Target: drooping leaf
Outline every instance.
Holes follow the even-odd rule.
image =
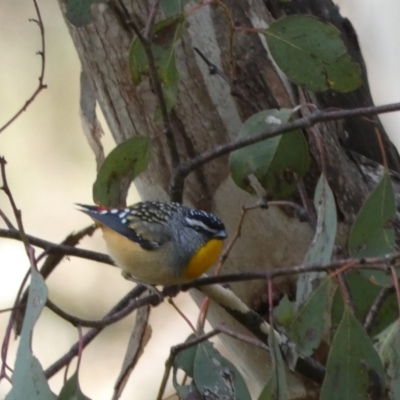
[[[254,175],[262,186],[267,192],[268,197],[275,198],[280,198],[288,196],[296,189],[298,181],[307,172],[309,165],[309,154],[307,144],[301,131],[296,130],[232,152],[230,156],[230,165],[231,175],[236,184],[242,189],[254,194],[254,189],[250,183],[249,176]],[[269,131],[286,122],[290,119],[292,111],[288,109],[266,110],[252,116],[243,125],[238,136],[242,138]]]
[[[370,377],[376,377],[381,382],[383,388],[384,376],[384,372],[382,364],[377,353],[374,348],[370,339],[360,323],[346,308],[343,314],[342,320],[337,330],[331,346],[327,364],[326,375],[322,386],[320,400],[364,400],[370,398],[369,394],[375,383]]]
[[[326,312],[329,302],[328,291],[330,280],[327,278],[320,283],[320,284],[308,297],[306,301],[302,304],[295,314],[288,331],[288,336],[297,346],[298,353],[304,356],[311,356],[318,347],[321,341],[323,335],[325,323],[324,315]]]
[[[198,392],[198,391],[193,381],[183,385],[179,383],[177,375],[179,370],[183,370],[186,375],[190,378],[193,378],[194,372],[194,364],[198,345],[196,345],[189,347],[186,349],[179,352],[175,358],[173,364],[173,385],[178,394],[180,398],[184,399],[188,398],[189,394],[194,392]],[[189,342],[195,339],[196,337],[193,333],[186,339],[185,343]]]
[[[93,186],[93,201],[104,206],[115,206],[121,200],[121,183],[124,181],[129,183],[147,168],[150,159],[151,139],[141,136],[137,136],[127,140],[112,150],[105,160],[99,171],[95,182]]]
[[[134,370],[141,356],[144,352],[145,348],[151,337],[152,330],[150,325],[147,323],[150,315],[150,305],[147,305],[139,308],[136,313],[136,317],[134,327],[131,333],[125,355],[119,375],[115,381],[114,386],[113,400],[120,398],[129,380],[130,375]],[[147,295],[146,293],[140,295],[143,297]]]
[[[221,399],[223,398],[235,400],[251,400],[251,397],[246,386],[245,382],[240,373],[233,364],[222,356],[213,346],[212,342],[206,341],[198,344],[194,365],[193,376],[195,384],[199,392],[206,398],[212,398]]]
[[[308,249],[303,262],[305,264],[311,264],[326,263],[330,261],[332,256],[335,242],[337,227],[337,218],[335,201],[332,191],[324,174],[321,174],[320,178],[317,184],[314,197],[314,204],[317,211],[317,222],[316,231],[313,240]],[[298,309],[308,298],[313,291],[319,284],[320,279],[326,274],[311,272],[300,275],[297,282],[296,299],[296,309]],[[322,313],[320,316],[323,319]]]
[[[77,370],[67,381],[64,385],[59,395],[58,400],[91,400],[90,398],[83,394],[79,384],[78,374]]]
[[[56,396],[51,391],[41,365],[37,358],[32,354],[31,341],[34,327],[40,315],[47,300],[47,288],[41,275],[36,269],[31,268],[31,279],[26,310],[22,328],[20,342],[18,348],[13,375],[12,374],[13,385],[11,390],[6,397],[6,400],[19,400],[23,399],[36,400],[55,400]]]
[[[380,182],[366,200],[358,214],[351,231],[349,239],[349,252],[352,257],[357,258],[380,256],[393,252],[395,249],[395,241],[394,222],[396,214],[396,203],[393,189],[389,174],[385,172]],[[391,283],[391,279],[382,271],[363,270],[363,274],[376,283],[380,285],[387,285]]]
[[[82,27],[86,25],[92,21],[91,8],[92,4],[106,2],[106,0],[65,0],[66,13],[66,17],[71,23],[77,27]]]
[[[400,320],[397,320],[384,331],[379,334],[376,338],[375,348],[376,348],[385,368],[386,373],[389,379],[389,387],[392,400],[393,399],[400,399]]]
[[[268,337],[268,345],[270,349],[271,358],[272,364],[271,373],[271,377],[257,400],[288,400],[288,390],[285,370],[285,366],[281,352],[277,341],[274,334],[272,332]]]
[[[273,58],[283,72],[296,84],[316,92],[328,90],[343,92],[353,91],[361,85],[361,70],[359,65],[352,61],[342,40],[340,31],[332,25],[321,21],[311,16],[297,15],[280,19],[270,25],[265,34],[269,49]]]
[[[152,44],[151,48],[154,58],[158,74],[162,87],[168,111],[172,110],[176,103],[178,90],[179,78],[179,73],[176,66],[174,49],[176,44],[182,37],[184,30],[184,18],[182,14],[175,14],[175,15],[157,23],[153,27],[151,33]],[[142,80],[143,76],[150,76],[149,66],[145,50],[140,40],[136,37],[132,43],[129,54],[129,63],[132,80],[135,85],[139,85]]]
[[[346,274],[346,280],[355,309],[357,318],[362,322],[365,318],[376,298],[380,290],[380,288],[371,282],[358,271],[351,271]],[[398,309],[396,295],[393,291],[382,304],[371,328],[371,336],[375,335],[382,331],[389,325],[397,319],[398,315]],[[343,297],[338,287],[334,294],[331,311],[331,318],[332,332],[336,331],[342,317],[344,309]]]
[[[175,358],[173,365],[174,375],[175,375],[178,369],[182,369],[189,377],[193,377],[194,373],[193,371],[194,367],[194,362],[197,350],[198,345],[194,345],[178,353],[178,354]],[[192,333],[186,340],[185,342],[189,342],[197,337]]]
[[[211,342],[206,341],[190,347],[178,353],[173,363],[173,385],[180,397],[183,399],[189,398],[189,394],[197,394],[201,398],[211,398],[213,394],[218,398],[225,398],[235,400],[251,400],[250,395],[243,379],[239,372],[234,365],[224,358],[213,346]],[[188,377],[193,378],[193,381],[184,385],[178,384],[177,374],[179,370],[183,370]],[[190,335],[185,342],[189,342],[195,338],[195,335]]]

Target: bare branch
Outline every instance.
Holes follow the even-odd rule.
[[[30,105],[35,99],[42,90],[47,88],[47,84],[44,84],[45,66],[45,31],[39,7],[36,0],[33,0],[34,5],[37,16],[37,19],[30,19],[30,22],[35,22],[38,26],[40,31],[41,39],[41,50],[37,53],[41,58],[41,68],[40,75],[38,79],[39,81],[38,85],[36,89],[31,96],[25,103],[19,111],[7,122],[0,128],[0,133],[10,126],[23,112],[25,112]]]
[[[173,197],[180,192],[183,183],[188,174],[203,165],[215,159],[233,151],[294,130],[308,128],[319,122],[324,122],[350,118],[360,116],[373,115],[391,112],[400,110],[400,103],[393,103],[385,105],[364,107],[344,110],[331,110],[325,111],[317,110],[310,113],[309,115],[290,122],[279,125],[275,127],[266,127],[266,131],[258,134],[247,137],[235,139],[227,143],[217,146],[212,149],[208,150],[186,162],[179,165],[176,169],[170,183],[170,195]]]
[[[67,245],[59,244],[51,242],[35,237],[31,235],[26,235],[27,238],[32,245],[46,250],[47,254],[61,254],[65,256],[73,256],[85,259],[87,259],[107,264],[115,266],[113,262],[109,256],[105,254],[93,251],[82,249]],[[0,237],[18,240],[22,240],[19,231],[17,230],[0,229]]]
[[[86,347],[102,330],[104,327],[100,328],[93,328],[86,333],[83,338],[74,344],[67,353],[54,363],[45,371],[45,375],[48,380],[51,377],[59,371],[64,367],[78,354],[80,346]],[[126,295],[106,314],[105,318],[110,317],[120,311],[124,310],[129,304],[131,300],[141,294],[146,289],[141,286],[137,286],[133,289]],[[157,297],[156,294],[152,296]]]
[[[282,267],[260,272],[247,272],[214,276],[208,276],[199,278],[185,284],[181,285],[181,290],[185,291],[192,288],[197,288],[218,283],[220,284],[243,281],[256,280],[265,280],[272,279],[279,276],[295,275],[310,272],[331,272],[343,268],[345,265],[347,270],[353,269],[380,270],[387,273],[391,273],[387,264],[400,260],[400,253],[394,253],[383,257],[373,257],[357,259],[349,259],[337,260],[322,264],[299,265],[288,267]],[[251,271],[249,266],[248,270]]]
[[[385,300],[387,299],[388,295],[394,291],[394,287],[390,287],[385,287],[381,289],[376,298],[364,320],[363,326],[367,333],[370,331],[374,321],[378,314]]]

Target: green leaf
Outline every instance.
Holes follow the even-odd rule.
[[[199,344],[197,350],[194,365],[194,381],[199,392],[206,398],[241,400],[252,400],[243,378],[240,373],[233,364],[222,356],[213,346],[212,342],[206,341]]]
[[[182,37],[184,30],[184,18],[182,14],[178,14],[161,21],[154,25],[151,32],[152,47],[151,48],[154,58],[158,74],[162,87],[168,111],[172,110],[176,103],[178,91],[179,77],[179,73],[176,66],[174,49],[176,44]],[[143,45],[137,36],[132,43],[129,54],[129,65],[133,82],[136,86],[141,83],[143,76],[149,76],[150,72],[147,57]]]
[[[321,264],[330,262],[333,252],[337,228],[337,218],[336,207],[334,197],[327,180],[324,174],[321,174],[320,178],[317,184],[314,197],[314,203],[317,213],[317,222],[316,231],[313,240],[310,245],[303,261],[304,264]],[[326,274],[322,273],[311,272],[300,275],[297,282],[296,299],[296,308],[298,309],[308,298],[313,291],[319,284],[320,280]],[[321,318],[323,319],[322,313]]]
[[[148,137],[137,136],[127,140],[112,150],[103,163],[99,171],[95,182],[93,186],[93,201],[104,206],[112,206],[118,203],[120,197],[121,183],[124,179],[130,182],[134,179],[147,168],[150,159],[151,141]]]
[[[65,0],[66,13],[66,17],[71,23],[77,27],[82,27],[86,25],[92,21],[91,6],[96,3],[105,3],[106,0]]]
[[[189,377],[193,377],[194,373],[193,371],[194,367],[194,362],[197,350],[198,345],[194,345],[184,350],[180,351],[174,360],[173,366],[174,376],[176,376],[177,370],[182,369]],[[189,342],[197,338],[193,333],[186,339],[185,343]]]
[[[354,306],[356,310],[356,317],[363,322],[366,316],[380,291],[379,287],[372,283],[358,271],[351,271],[346,274],[346,279]],[[391,292],[383,303],[376,317],[373,325],[371,329],[371,336],[376,335],[398,318],[398,310],[396,294]],[[342,317],[344,309],[343,297],[339,288],[337,288],[333,297],[331,316],[332,326],[332,331],[336,330]]]
[[[288,390],[286,377],[285,370],[285,366],[279,346],[278,342],[275,337],[275,336],[272,332],[268,337],[268,345],[270,349],[272,365],[271,377],[267,384],[264,388],[258,399],[259,400],[288,400]]]
[[[349,252],[352,257],[359,258],[381,256],[395,251],[395,239],[394,222],[396,214],[396,203],[392,185],[389,174],[385,172],[380,182],[366,200],[358,214],[350,233],[349,242]],[[380,285],[386,285],[391,284],[391,279],[382,271],[376,271],[366,270],[362,273],[376,283]]]
[[[316,92],[328,90],[343,92],[353,91],[362,84],[360,66],[352,61],[342,40],[340,31],[331,24],[322,22],[312,16],[298,15],[283,18],[271,24],[269,28],[264,32],[268,46],[274,60],[282,71],[296,84]]]
[[[194,364],[198,346],[197,344],[184,350],[180,351],[174,360],[173,365],[173,385],[178,394],[181,399],[186,399],[192,393],[199,393],[194,383],[192,382],[185,385],[181,385],[178,381],[177,373],[180,369],[184,371],[187,376],[192,378],[194,374]],[[195,339],[196,337],[193,333],[186,339],[185,343],[189,342]]]
[[[327,364],[326,374],[321,391],[320,400],[364,400],[369,398],[369,391],[374,382],[371,381],[370,377],[376,375],[381,382],[384,382],[384,372],[383,367],[378,355],[373,346],[370,339],[358,320],[346,308],[332,343]]]
[[[288,196],[296,189],[298,181],[302,178],[309,168],[309,155],[307,143],[301,131],[296,130],[232,152],[230,156],[230,169],[233,180],[242,189],[254,194],[254,190],[250,183],[249,176],[254,175],[263,188],[267,190],[268,198],[280,198]],[[255,135],[263,132],[267,132],[288,121],[292,115],[292,111],[288,109],[266,110],[252,116],[243,125],[238,136],[242,138]]]
[[[288,336],[297,346],[298,353],[306,357],[311,356],[318,347],[321,341],[323,335],[325,323],[324,315],[328,307],[328,291],[330,279],[326,278],[309,296],[296,313],[288,331]]]
[[[55,400],[56,396],[51,391],[43,371],[42,367],[36,357],[32,356],[31,341],[34,327],[40,315],[47,300],[47,288],[41,275],[36,269],[31,268],[31,284],[30,284],[26,311],[21,333],[20,343],[18,347],[14,370],[12,377],[13,385],[11,390],[6,397],[6,400],[19,400],[23,399],[36,400]]]
[[[59,395],[58,400],[90,400],[90,398],[83,394],[79,384],[78,374],[77,370],[68,380],[64,385]]]
[[[177,15],[177,14],[181,14],[184,12],[184,8],[185,6],[188,2],[188,0],[160,0],[160,5],[166,18]]]
[[[400,399],[400,321],[396,320],[395,322],[377,336],[375,346],[382,361],[389,379],[389,386],[392,399]]]
[[[280,300],[278,306],[274,307],[273,311],[274,317],[274,321],[278,324],[282,326],[282,327],[289,328],[293,321],[294,317],[293,310],[294,306],[293,302],[290,301],[286,295]]]

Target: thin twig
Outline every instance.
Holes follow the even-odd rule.
[[[40,256],[36,258],[35,263],[37,264],[42,258],[46,257],[46,259],[42,265],[40,269],[40,273],[45,281],[53,271],[60,263],[64,259],[65,255],[64,253],[52,254],[45,250]],[[79,243],[81,239],[88,235],[91,236],[96,228],[96,225],[91,225],[77,232],[73,233],[69,235],[62,241],[61,245],[66,245],[71,247],[75,246]],[[29,290],[29,285],[21,298],[18,311],[15,317],[15,324],[14,324],[16,335],[20,335],[23,320],[25,315],[25,308],[27,301]]]
[[[234,246],[241,235],[241,232],[245,216],[247,215],[247,212],[253,210],[258,209],[262,207],[262,205],[256,204],[258,205],[248,206],[249,207],[242,206],[240,215],[236,230],[234,235],[224,250],[221,255],[214,275],[218,275],[224,263],[225,262]]]
[[[76,317],[64,311],[48,299],[46,305],[50,310],[63,319],[69,322],[75,326],[89,327],[94,328],[101,329],[121,320],[130,314],[135,310],[145,305],[154,304],[154,302],[156,295],[151,295],[135,300],[132,299],[126,307],[119,311],[111,315],[106,316],[100,320],[88,320]]]
[[[389,294],[393,292],[395,287],[391,286],[393,287],[386,287],[382,288],[375,299],[374,303],[371,306],[364,320],[364,321],[363,325],[365,330],[369,333],[376,318],[383,304],[387,298]]]
[[[151,6],[149,15],[146,24],[143,36],[146,40],[150,40],[150,36],[151,30],[154,24],[156,15],[159,7],[159,0],[153,0],[153,2]]]
[[[175,170],[180,164],[180,159],[176,142],[174,137],[174,133],[169,114],[158,72],[151,46],[151,38],[145,34],[143,34],[131,17],[127,9],[122,0],[118,0],[128,25],[134,32],[141,43],[145,52],[147,58],[149,69],[150,79],[159,104],[164,125],[164,130],[170,154],[172,170]],[[155,11],[158,1],[154,1],[154,7],[151,11],[146,25],[150,27],[153,26],[151,22],[155,17]],[[172,199],[176,201],[180,199]],[[181,188],[183,192],[183,186]]]
[[[217,146],[212,149],[206,151],[186,162],[179,165],[174,172],[170,184],[170,194],[178,193],[182,190],[181,186],[189,173],[203,165],[215,159],[233,151],[294,130],[308,128],[319,122],[324,122],[350,118],[354,117],[386,113],[400,110],[400,103],[393,103],[385,105],[354,108],[354,109],[326,111],[317,110],[310,113],[311,114],[293,121],[272,127],[268,126],[265,131],[258,134],[236,139],[224,144]]]
[[[5,167],[7,163],[4,157],[0,157],[0,165],[2,182],[2,186],[1,188],[7,196],[13,211],[15,218],[17,222],[18,230],[21,240],[24,244],[26,252],[29,258],[29,249],[30,245],[25,233],[22,221],[21,215],[21,211],[17,207],[15,202],[7,180],[6,171]]]
[[[298,274],[315,271],[316,272],[325,272],[334,271],[350,264],[349,270],[361,267],[365,269],[379,269],[387,273],[387,268],[386,263],[387,259],[392,260],[400,259],[400,253],[394,253],[383,257],[375,257],[356,259],[350,259],[336,260],[329,263],[322,264],[300,265],[278,268],[263,272],[249,272],[205,277],[197,279],[189,283],[182,285],[181,289],[185,291],[191,288],[196,287],[219,283],[226,283],[242,281],[274,278],[278,276],[284,276],[294,274]],[[104,254],[82,249],[78,249],[74,247],[56,244],[28,235],[27,236],[32,245],[46,249],[48,249],[48,253],[62,253],[69,255],[92,260],[112,265],[114,265],[110,257]],[[14,239],[21,240],[18,231],[13,231],[0,229],[0,237],[8,237]],[[249,266],[248,270],[252,270]]]
[[[198,288],[204,286],[212,285],[217,283],[222,284],[234,282],[239,282],[254,280],[263,280],[272,279],[279,276],[295,275],[310,272],[319,272],[340,271],[345,267],[347,271],[351,269],[380,270],[388,274],[387,261],[400,259],[400,252],[382,257],[374,257],[355,259],[351,259],[337,260],[322,264],[299,265],[287,267],[282,267],[260,272],[246,272],[222,275],[201,277],[180,286],[182,291],[186,291],[192,288]],[[247,270],[252,271],[251,266]]]
[[[286,200],[270,200],[272,201],[268,201],[268,207],[273,206],[283,207],[287,207],[291,208],[296,212],[296,216],[298,217],[301,222],[310,221],[311,221],[312,217],[310,216],[310,212],[300,205],[294,202]]]
[[[74,344],[67,353],[66,353],[58,360],[54,363],[45,371],[45,375],[47,379],[51,378],[55,374],[64,367],[78,354],[80,346],[86,347],[102,330],[104,328],[93,328],[84,335],[82,339]],[[111,317],[121,310],[125,309],[132,299],[140,295],[146,289],[142,286],[138,286],[133,289],[126,295],[106,314],[105,318]]]
[[[3,211],[0,208],[0,216],[3,220],[7,226],[10,230],[16,230],[16,228],[14,226]]]
[[[62,254],[66,256],[74,256],[80,258],[87,259],[107,264],[115,266],[113,262],[109,256],[105,254],[93,251],[78,248],[71,246],[59,244],[51,242],[35,237],[31,235],[26,235],[27,238],[32,245],[46,250],[47,254]],[[22,240],[19,231],[17,230],[0,229],[0,237],[18,240]]]
[[[236,97],[244,101],[252,108],[256,111],[261,111],[257,105],[241,90],[232,81],[218,66],[209,61],[206,57],[198,48],[194,47],[194,51],[198,54],[205,63],[207,65],[208,69],[210,75],[217,75],[225,81],[229,85],[230,89],[231,95]]]
[[[400,291],[398,277],[396,271],[396,270],[393,265],[391,265],[389,266],[393,283],[394,288],[396,293],[397,303],[398,309],[400,312]]]
[[[194,333],[196,333],[196,329],[189,319],[186,316],[179,308],[175,303],[172,298],[168,298],[168,302],[175,310],[187,324],[193,332]]]
[[[35,99],[42,90],[47,88],[47,85],[42,82],[44,82],[45,68],[45,31],[43,22],[41,16],[40,10],[36,0],[33,0],[34,5],[37,17],[37,19],[30,19],[29,22],[35,22],[38,26],[40,31],[41,39],[41,50],[37,53],[41,58],[41,69],[40,73],[38,86],[31,96],[14,116],[0,128],[0,133],[6,129],[24,112],[25,112],[30,105]]]

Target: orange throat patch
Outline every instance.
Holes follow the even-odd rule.
[[[221,252],[223,245],[223,241],[219,239],[212,239],[202,246],[192,258],[184,273],[185,278],[189,280],[195,279],[201,275],[211,267],[217,260]]]

